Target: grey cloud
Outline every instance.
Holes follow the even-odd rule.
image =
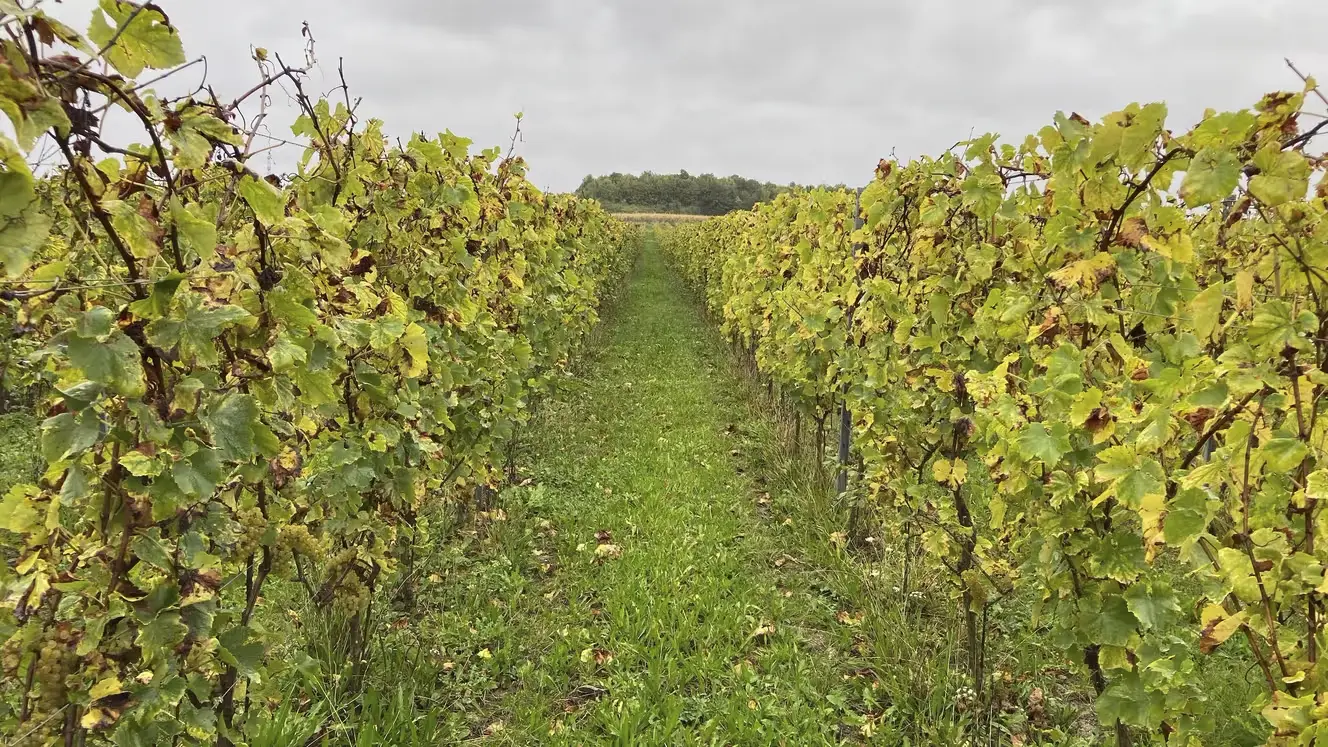
[[[312,75],[311,90],[332,89],[339,56],[366,115],[384,119],[391,134],[450,129],[484,146],[508,143],[515,111],[525,111],[523,152],[538,183],[556,189],[573,189],[584,174],[641,170],[733,173],[780,182],[860,183],[869,178],[877,159],[894,151],[901,157],[938,152],[974,132],[995,131],[1014,141],[1046,124],[1058,109],[1096,117],[1134,101],[1168,101],[1173,129],[1185,129],[1208,107],[1227,109],[1252,105],[1263,92],[1300,85],[1281,60],[1285,56],[1328,79],[1328,53],[1320,34],[1328,24],[1328,3],[1317,0],[898,0],[380,0],[370,3],[303,0],[231,0],[221,15],[216,4],[184,0],[158,0],[182,29],[188,51],[209,56],[210,78],[220,94],[233,96],[255,81],[250,44],[276,49],[288,60],[301,56],[300,22],[310,21],[322,67]],[[92,2],[68,0],[54,12],[82,27]],[[280,94],[268,123],[276,136],[294,115]]]

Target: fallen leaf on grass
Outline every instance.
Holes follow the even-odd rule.
[[[759,644],[765,644],[776,633],[776,626],[772,623],[762,623],[750,634],[749,638]]]
[[[593,661],[597,666],[604,666],[610,664],[614,659],[613,654],[606,649],[594,647],[590,647],[583,650],[580,655],[580,659],[582,663],[589,663]]]
[[[856,614],[841,610],[837,613],[836,618],[841,624],[852,626],[856,626],[860,624],[864,618],[864,614],[860,612]]]
[[[595,552],[597,559],[602,561],[608,559],[617,559],[621,557],[623,553],[622,548],[616,545],[607,543],[598,545]]]

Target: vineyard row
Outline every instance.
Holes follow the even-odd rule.
[[[873,182],[860,191],[816,190],[784,195],[751,210],[666,230],[663,249],[757,366],[805,412],[823,420],[844,407],[857,468],[843,500],[852,508],[847,543],[861,543],[868,533],[921,547],[925,564],[948,579],[966,631],[969,675],[980,693],[992,673],[983,655],[990,630],[1014,626],[1057,645],[1092,684],[1101,723],[1124,745],[1138,738],[1194,745],[1214,726],[1203,704],[1228,683],[1205,680],[1204,661],[1218,650],[1247,662],[1264,686],[1251,707],[1265,718],[1271,744],[1311,744],[1328,737],[1328,668],[1322,664],[1328,540],[1328,195],[1323,158],[1306,151],[1325,122],[1305,105],[1326,103],[1311,79],[1301,91],[1267,95],[1251,110],[1214,113],[1181,135],[1167,129],[1165,105],[1131,106],[1093,123],[1071,114],[1014,144],[980,136],[934,158],[880,162]],[[1032,614],[1013,615],[1015,598],[1032,598]]]

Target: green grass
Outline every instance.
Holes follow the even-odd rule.
[[[365,710],[351,712],[329,695],[326,710],[346,714],[337,744],[363,744],[362,734],[390,733],[379,743],[428,744],[474,740],[495,744],[814,744],[957,745],[971,743],[975,716],[954,697],[966,683],[954,604],[943,581],[916,572],[907,595],[900,592],[903,548],[883,537],[877,555],[849,556],[833,539],[846,520],[828,488],[830,481],[806,451],[790,451],[770,406],[652,247],[646,250],[621,301],[558,396],[545,403],[523,442],[521,482],[473,523],[438,523],[434,549],[423,564],[418,610],[381,637]],[[1087,702],[1052,675],[1028,676],[1055,658],[1032,640],[1020,653],[1020,668],[983,720],[992,743],[1010,743],[1011,734],[1035,735],[1042,744],[1092,744],[1098,735]],[[1043,713],[1029,726],[1025,707],[1038,687],[1045,692]]]
[[[836,621],[837,605],[786,564],[778,530],[759,516],[757,484],[738,470],[753,445],[743,422],[747,415],[720,344],[655,251],[648,248],[596,352],[566,395],[548,403],[532,437],[533,486],[513,498],[548,521],[557,534],[549,550],[557,568],[541,586],[539,615],[522,625],[530,634],[518,643],[528,666],[519,685],[491,711],[503,741],[521,744],[834,744],[860,731],[867,714],[878,708],[868,679],[850,675],[863,667],[852,655],[853,630]]]
[[[14,485],[35,480],[41,468],[41,462],[38,450],[38,424],[35,417],[25,412],[14,412],[0,415],[0,495],[4,494]]]

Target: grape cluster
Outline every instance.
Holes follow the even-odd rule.
[[[38,649],[33,681],[34,689],[28,720],[18,733],[27,735],[13,744],[25,747],[33,747],[46,744],[49,738],[60,733],[64,725],[62,720],[53,716],[68,704],[68,679],[78,666],[80,659],[75,653],[76,633],[68,624],[63,624],[46,631]],[[6,675],[17,674],[21,657],[21,645],[5,644],[3,656]]]
[[[356,565],[357,551],[353,548],[347,548],[332,556],[326,567],[326,577],[336,582],[333,588],[332,609],[336,614],[347,617],[358,614],[367,608],[369,602],[370,590],[361,577],[356,566],[347,571],[346,565]]]
[[[18,671],[21,663],[22,653],[22,647],[19,635],[15,635],[0,647],[0,672],[6,681],[15,681],[18,676]]]
[[[56,636],[46,639],[39,650],[35,681],[39,694],[38,705],[49,712],[63,706],[67,699],[67,690],[66,679],[76,666],[78,661],[69,641],[63,640],[64,634],[58,632]]]
[[[289,577],[294,569],[293,559],[300,556],[317,558],[323,553],[323,546],[306,525],[296,524],[282,527],[278,533],[277,544],[272,553],[272,573],[278,576]]]
[[[236,520],[239,524],[241,530],[235,544],[234,551],[234,558],[239,559],[247,558],[257,551],[267,528],[267,519],[257,507],[240,508],[236,512]]]

